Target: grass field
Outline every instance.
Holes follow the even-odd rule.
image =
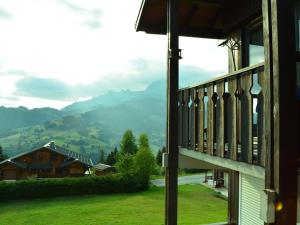
[[[69,197],[63,197],[47,199],[26,200],[0,203],[0,225],[97,225],[164,225],[164,188],[151,187],[148,191],[130,194],[100,195]],[[179,225],[191,225],[204,224],[216,222],[221,222],[226,220],[226,215],[227,201],[217,197],[213,191],[200,185],[185,185],[179,187]]]

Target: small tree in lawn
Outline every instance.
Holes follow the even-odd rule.
[[[123,153],[125,154],[118,154],[118,159],[116,164],[115,164],[118,171],[121,174],[125,177],[135,176],[137,170],[135,164],[134,156],[128,153]]]
[[[153,155],[149,146],[148,140],[148,136],[146,134],[142,134],[139,139],[139,148],[135,156],[135,162],[137,170],[137,174],[138,176],[141,180],[143,184],[148,185],[148,184],[150,177],[155,171],[156,164],[155,163],[155,159]]]
[[[120,145],[121,149],[121,154],[123,154],[127,153],[133,155],[137,152],[137,147],[135,138],[132,131],[127,129],[123,135]]]

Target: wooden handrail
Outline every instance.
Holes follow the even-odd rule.
[[[264,138],[264,133],[266,122],[270,119],[268,116],[269,102],[264,100],[269,98],[266,88],[266,82],[267,78],[264,69],[264,63],[260,63],[234,72],[207,82],[178,90],[178,96],[179,130],[178,135],[180,147],[205,153],[211,155],[257,165],[265,166],[266,143],[269,141]]]
[[[264,63],[261,63],[257,64],[247,67],[241,69],[225,75],[220,76],[210,80],[203,82],[190,86],[184,87],[185,88],[181,88],[177,91],[182,91],[184,90],[193,88],[206,85],[210,83],[215,83],[222,80],[230,78],[237,75],[245,73],[250,71],[257,70],[258,70],[264,67]]]

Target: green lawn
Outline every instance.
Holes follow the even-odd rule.
[[[151,187],[148,191],[130,194],[102,195],[83,196],[73,197],[62,197],[47,199],[26,200],[0,203],[0,224],[3,225],[90,225],[162,225],[164,220],[164,188]],[[179,187],[179,224],[184,225],[193,225],[202,224],[225,221],[226,215],[227,202],[217,197],[212,190],[200,185],[185,185]]]

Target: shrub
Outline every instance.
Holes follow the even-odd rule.
[[[8,182],[4,181],[0,182],[0,200],[6,200],[28,198],[38,198],[60,196],[75,195],[98,194],[123,193],[135,192],[143,190],[147,187],[141,184],[135,177],[126,177],[119,175],[108,175],[99,177],[93,176],[77,178],[57,178],[47,179],[33,180],[35,179],[28,180],[24,180],[13,182]]]

